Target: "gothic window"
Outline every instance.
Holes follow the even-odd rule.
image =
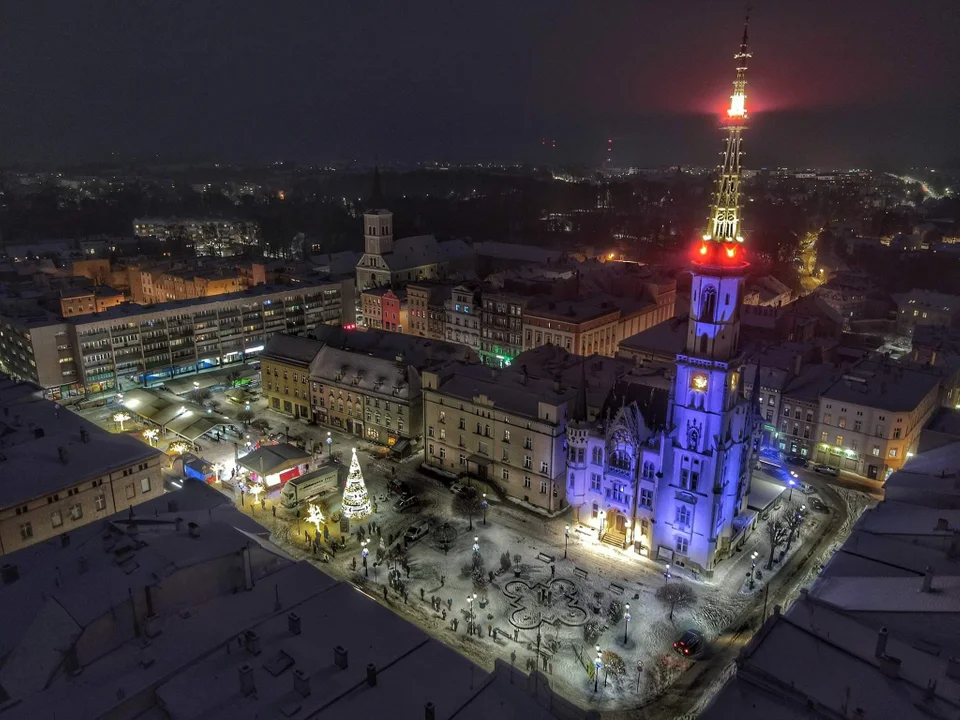
[[[685,527],[690,525],[692,515],[689,508],[685,505],[679,505],[676,510],[676,524],[679,526]]]
[[[700,320],[704,322],[711,322],[715,321],[717,295],[716,294],[716,288],[709,286],[702,290],[701,297],[701,303]]]
[[[612,467],[622,470],[630,470],[630,457],[626,452],[617,450],[610,456],[610,463]]]
[[[648,461],[643,463],[642,474],[643,479],[652,479],[654,475],[654,466],[652,462]]]
[[[704,355],[707,351],[708,342],[708,338],[706,332],[700,336],[700,348],[699,352]]]
[[[597,465],[603,465],[603,449],[600,447],[594,447],[592,450],[592,464]]]

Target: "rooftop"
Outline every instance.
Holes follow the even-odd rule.
[[[865,406],[896,412],[908,412],[916,409],[927,395],[937,388],[942,378],[938,374],[884,361],[864,360],[848,370],[821,394],[825,399]]]
[[[268,339],[264,349],[260,354],[261,359],[268,359],[300,365],[306,368],[313,361],[322,345],[322,343],[312,338],[285,334],[275,334]]]
[[[899,308],[906,308],[910,306],[920,310],[931,309],[952,312],[960,311],[960,296],[946,294],[924,289],[915,288],[908,292],[892,295]]]
[[[251,471],[267,476],[275,474],[312,460],[312,454],[300,449],[288,442],[275,445],[263,445],[259,448],[239,458],[237,464]]]
[[[110,433],[53,402],[41,398],[39,390],[28,384],[16,382],[0,375],[0,436],[3,442],[0,452],[0,508],[9,508],[74,486],[79,483],[160,455],[159,451],[132,436]]]
[[[543,317],[570,322],[583,322],[614,314],[620,315],[620,307],[624,301],[605,295],[590,298],[568,301],[563,301],[551,299],[542,299],[529,302],[524,311],[524,317]]]
[[[660,355],[673,357],[684,352],[686,346],[688,327],[688,315],[681,315],[664,321],[620,341],[619,345],[620,349],[637,352],[650,352]]]
[[[439,366],[452,361],[477,362],[476,354],[469,348],[463,345],[405,334],[376,330],[368,330],[364,332],[350,331],[330,325],[320,325],[309,332],[309,337],[320,341],[327,346],[357,354],[362,354],[378,358],[404,362],[421,370]]]

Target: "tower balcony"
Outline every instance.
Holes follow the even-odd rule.
[[[692,262],[695,267],[702,270],[706,273],[714,273],[718,271],[722,274],[730,275],[743,274],[750,265],[745,258],[745,252],[740,242],[727,240],[721,241],[710,239],[708,235],[703,240],[695,244],[692,254]]]

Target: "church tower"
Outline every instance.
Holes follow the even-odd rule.
[[[364,213],[364,252],[373,255],[384,255],[393,251],[393,214],[385,208],[386,203],[382,191],[379,169],[377,166],[374,173],[373,188],[368,204],[368,208]]]
[[[677,368],[672,409],[673,429],[663,445],[663,477],[657,490],[655,539],[659,557],[709,573],[716,563],[729,555],[736,531],[735,517],[741,512],[748,485],[750,438],[747,403],[742,394],[740,378],[742,363],[738,349],[744,279],[749,265],[745,260],[740,214],[741,141],[746,119],[745,73],[749,54],[746,25],[738,54],[734,89],[724,123],[725,139],[708,228],[693,248],[691,302],[685,350],[676,359]]]

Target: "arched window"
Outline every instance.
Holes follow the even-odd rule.
[[[704,355],[707,351],[708,341],[708,337],[706,333],[705,333],[700,336],[700,347],[699,352]]]
[[[617,450],[610,457],[610,462],[612,467],[622,470],[630,470],[630,457],[626,452]]]
[[[700,315],[699,320],[705,322],[715,322],[715,317],[717,296],[716,295],[716,288],[709,286],[702,290],[701,297]]]

